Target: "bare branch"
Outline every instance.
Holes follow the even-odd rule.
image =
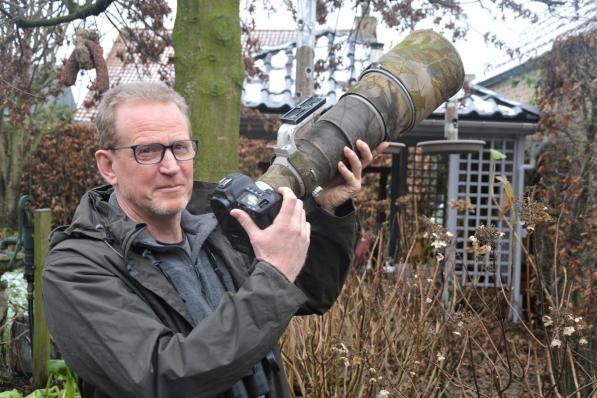
[[[67,8],[69,12],[70,13],[74,13],[78,7],[78,5],[74,2],[71,0],[62,0],[63,3]]]
[[[565,1],[553,0],[530,0],[533,2],[537,2],[545,4],[549,7],[565,5],[566,3]]]
[[[79,19],[84,19],[90,16],[97,16],[104,12],[114,0],[97,0],[96,2],[78,6],[71,1],[66,0],[66,5],[69,10],[69,14],[52,18],[28,19],[21,16],[15,16],[6,15],[13,18],[15,25],[21,28],[29,28],[53,26]],[[3,13],[7,14],[4,10]]]
[[[457,8],[460,6],[453,0],[429,0],[430,5],[431,4],[435,4],[450,8]]]

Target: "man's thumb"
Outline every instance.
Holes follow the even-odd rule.
[[[238,209],[234,209],[229,212],[240,224],[249,236],[250,237],[255,233],[261,229],[254,223],[254,222],[249,215],[245,211]]]

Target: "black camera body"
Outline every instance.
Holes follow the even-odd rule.
[[[230,210],[237,208],[241,209],[248,213],[256,224],[263,229],[272,224],[281,207],[282,197],[269,185],[262,181],[254,181],[249,177],[240,173],[232,173],[220,180],[210,203],[220,226],[235,248],[250,255],[254,254],[248,236],[236,219],[229,214]],[[276,156],[274,162],[281,161],[297,150],[293,139],[297,131],[308,128],[317,114],[323,110],[323,106],[326,102],[325,98],[309,97],[281,117],[283,123],[278,132],[277,146],[273,148]]]
[[[230,210],[238,208],[247,212],[258,226],[263,229],[271,225],[279,211],[282,203],[282,197],[265,183],[255,182],[249,177],[240,173],[232,173],[220,180],[211,199],[211,206],[221,227],[235,248],[247,254],[252,254],[253,252],[249,239],[244,230],[237,220],[229,214]]]

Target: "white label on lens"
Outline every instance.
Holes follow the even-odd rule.
[[[262,181],[256,181],[255,184],[257,187],[263,191],[267,191],[268,190],[273,191],[273,188],[269,185],[266,183]]]

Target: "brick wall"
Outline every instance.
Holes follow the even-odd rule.
[[[498,83],[490,86],[486,86],[487,88],[497,92],[513,100],[536,106],[535,91],[535,87],[540,77],[540,71],[536,69],[521,75],[516,75]]]

